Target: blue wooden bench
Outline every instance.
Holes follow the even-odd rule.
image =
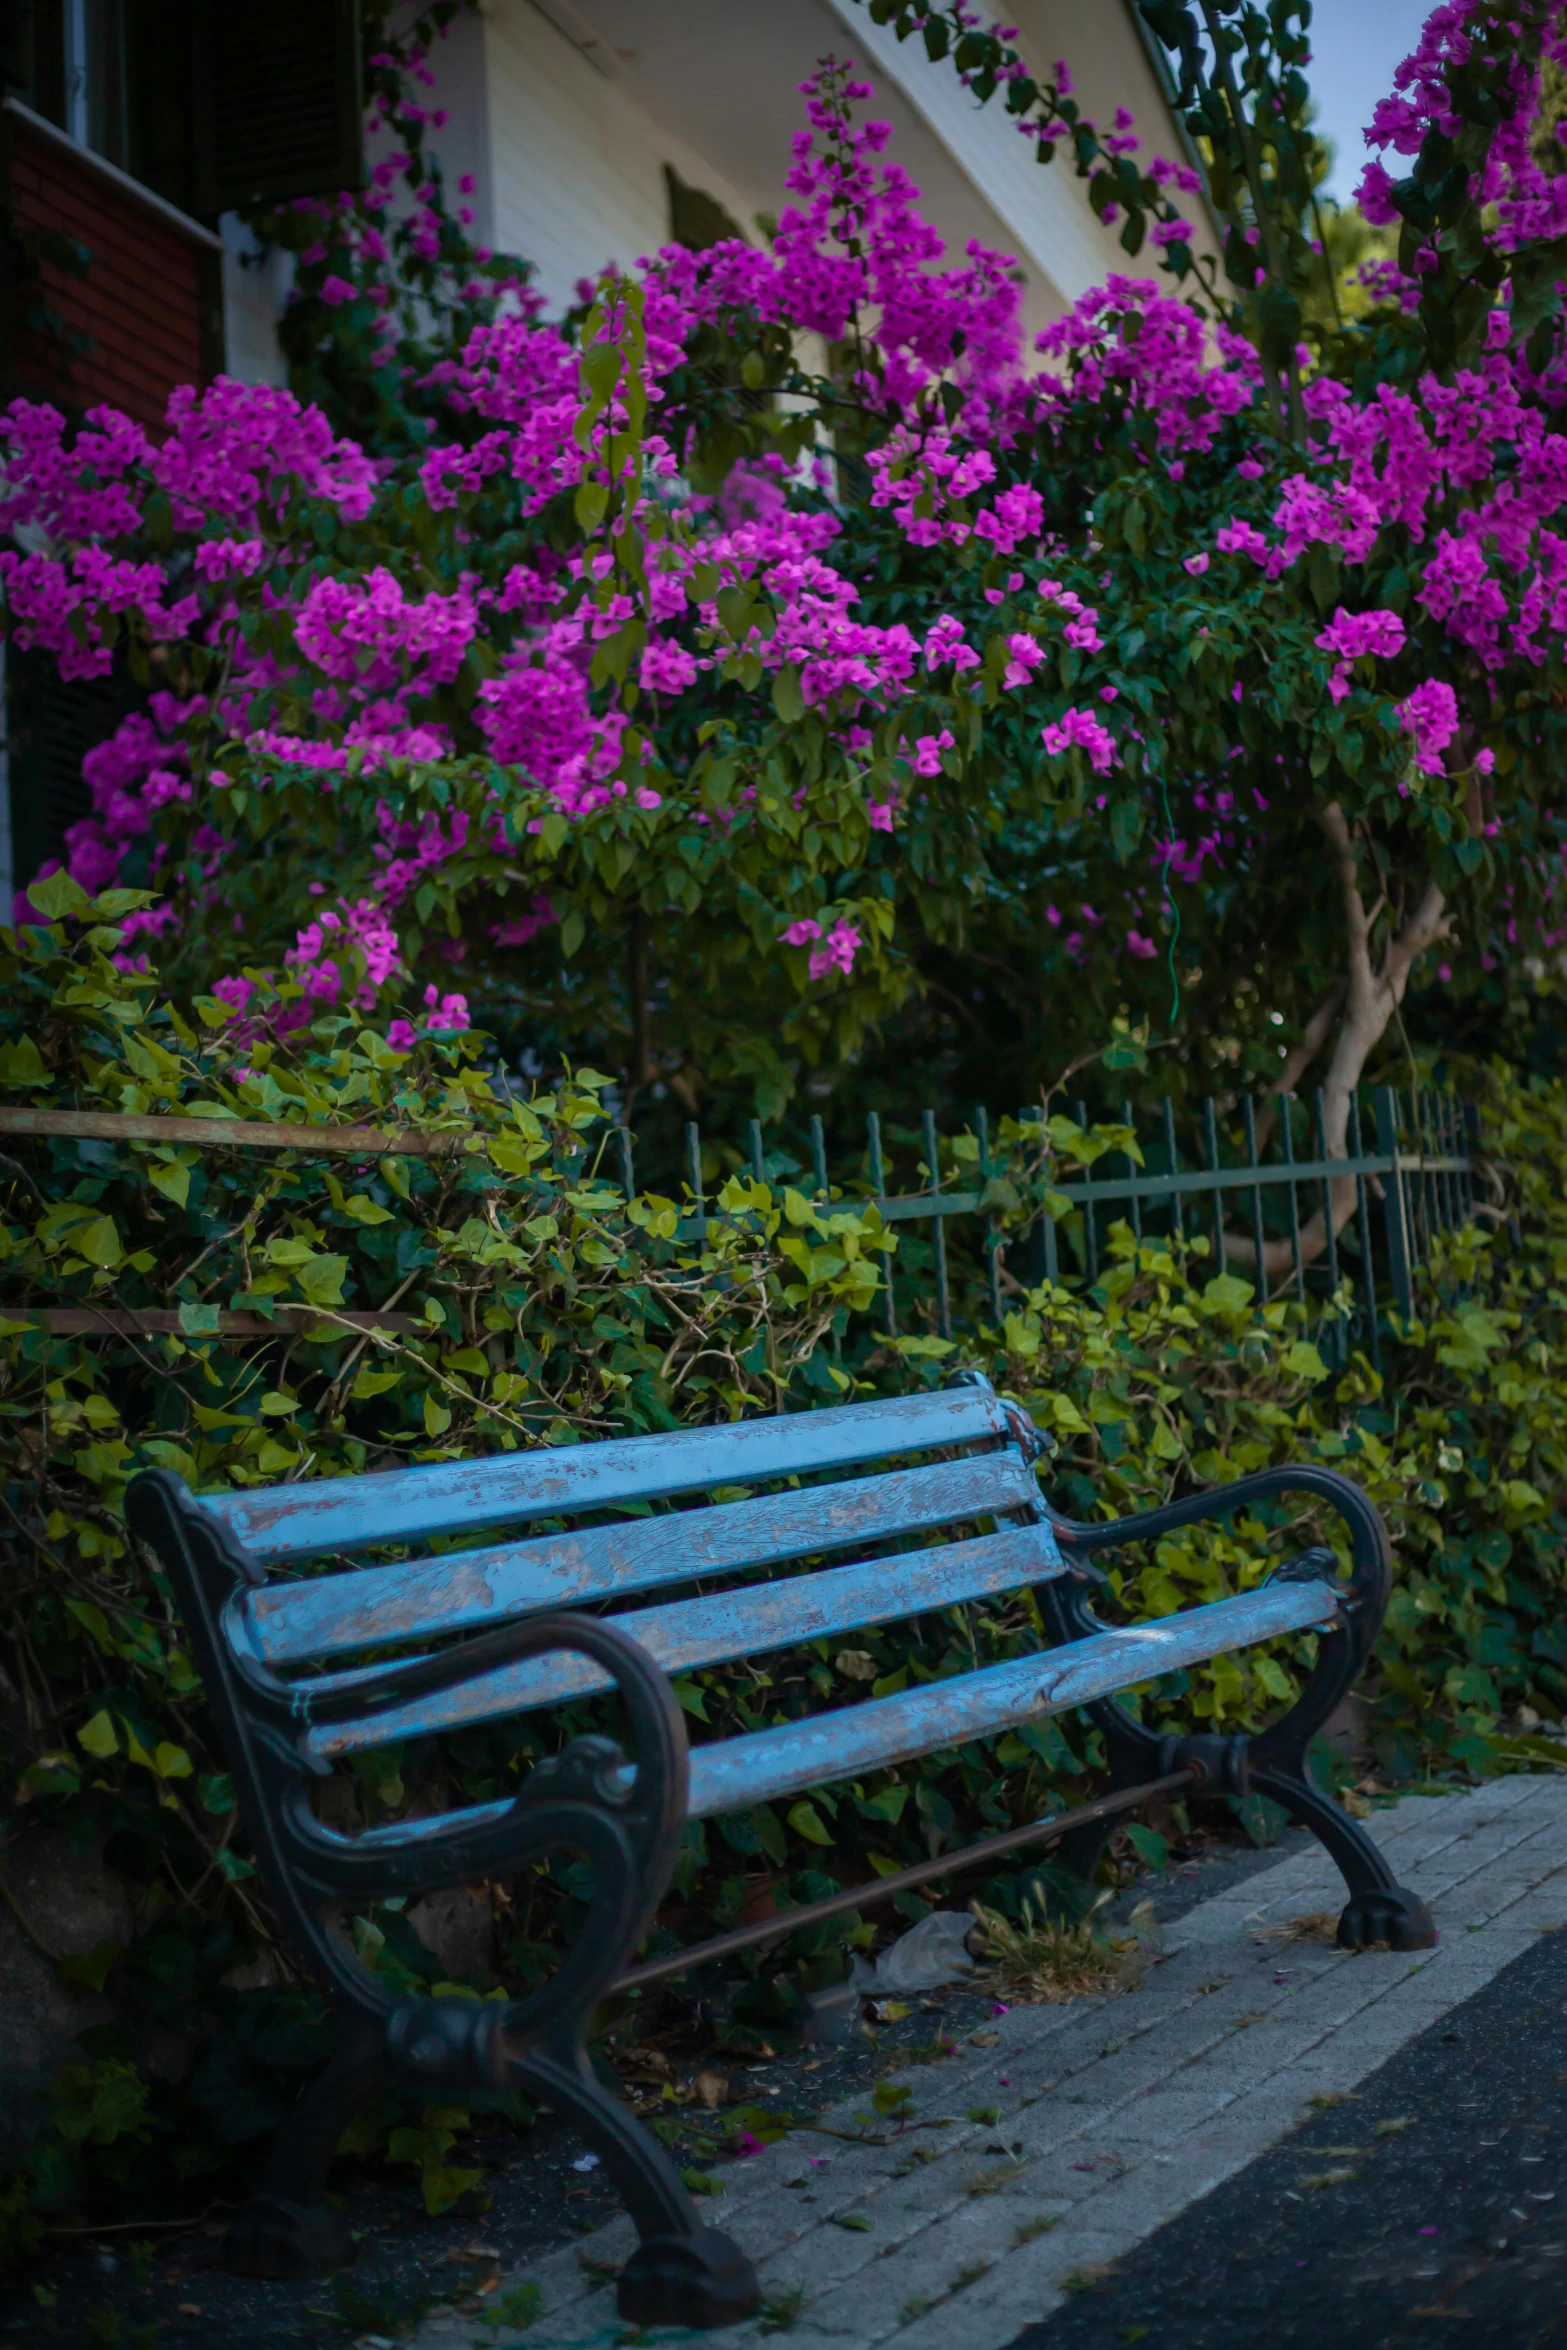
[[[1375,1639],[1389,1592],[1390,1558],[1382,1521],[1353,1483],[1318,1467],[1268,1470],[1134,1519],[1080,1525],[1052,1515],[1039,1495],[1033,1424],[974,1374],[941,1392],[684,1432],[198,1497],[163,1470],[132,1482],[127,1516],[166,1568],[188,1627],[268,1890],[284,1926],[333,1995],[339,2050],[286,2125],[254,2200],[229,2225],[227,2263],[242,2274],[299,2277],[352,2259],[346,2225],[321,2193],[336,2143],[357,2101],[388,2082],[438,2100],[518,2089],[566,2114],[600,2152],[641,2238],[618,2286],[621,2315],[637,2323],[725,2324],[755,2309],[757,2280],[740,2250],[700,2218],[667,2155],[593,2076],[582,2037],[591,2010],[613,1988],[676,1973],[801,1923],[1053,1839],[1066,1866],[1090,1872],[1113,1817],[1157,1790],[1262,1791],[1318,1833],[1350,1887],[1339,1941],[1421,1948],[1435,1939],[1424,1904],[1398,1887],[1365,1830],[1311,1782],[1305,1746],[1353,1682]],[[684,1821],[734,1813],[1082,1707],[1105,1733],[1112,1784],[1097,1802],[684,1951],[631,1965],[669,1881]],[[1034,1590],[1051,1643],[1036,1653],[688,1750],[670,1676],[1028,1588]],[[361,1963],[339,1921],[378,1900],[498,1876],[565,1850],[588,1858],[593,1879],[585,1930],[551,1982],[520,2002],[398,1995]],[[311,1798],[337,1762],[371,1748],[615,1689],[629,1727],[632,1762],[609,1737],[579,1736],[534,1770],[514,1798],[345,1835],[318,1819]],[[1093,1615],[1094,1553],[1291,1494],[1319,1497],[1348,1529],[1349,1573],[1327,1547],[1305,1550],[1246,1593],[1133,1627],[1107,1628]],[[1157,1737],[1112,1695],[1259,1641],[1316,1631],[1316,1662],[1293,1709],[1258,1737]]]

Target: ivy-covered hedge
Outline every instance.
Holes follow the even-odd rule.
[[[33,890],[48,925],[0,934],[0,1084],[9,1103],[276,1123],[374,1124],[453,1138],[424,1157],[10,1135],[0,1162],[0,1492],[8,1843],[61,1830],[132,1886],[137,1930],[61,1961],[66,1978],[111,1993],[122,2021],[95,2029],[54,2088],[52,2118],[3,2206],[22,2243],[48,2208],[144,2211],[231,2187],[325,2048],[321,2003],[278,1949],[169,1593],[123,1532],[123,1487],[139,1466],[162,1464],[209,1488],[663,1428],[932,1382],[970,1361],[1023,1400],[1053,1445],[1045,1483],[1072,1514],[1119,1512],[1286,1457],[1332,1460],[1363,1480],[1394,1526],[1401,1574],[1381,1661],[1377,1737],[1387,1768],[1408,1774],[1441,1759],[1484,1768],[1502,1718],[1524,1701],[1554,1717],[1567,1700],[1561,1561],[1567,1512],[1562,1400],[1567,1100],[1559,1090],[1498,1096],[1487,1134],[1515,1189],[1524,1247],[1488,1228],[1459,1235],[1423,1279],[1424,1319],[1389,1344],[1385,1385],[1359,1356],[1330,1377],[1295,1305],[1257,1306],[1247,1283],[1121,1229],[1094,1289],[1012,1286],[999,1331],[971,1312],[956,1344],[917,1329],[889,1343],[879,1317],[880,1253],[899,1244],[870,1205],[729,1177],[700,1229],[681,1201],[621,1196],[595,1072],[516,1100],[472,1037],[423,1036],[406,1052],[337,1013],[278,1042],[205,1000],[182,1012],[126,963],[117,927],[132,893],[89,901],[62,876]],[[1048,1725],[689,1833],[661,1936],[685,1942],[763,1894],[800,1899],[1037,1814],[1045,1794],[1092,1775],[1095,1744],[1076,1725]],[[883,1691],[1029,1648],[1038,1619],[1027,1594],[688,1679],[679,1686],[695,1738],[787,1718],[862,1683]],[[359,1759],[333,1796],[346,1823],[497,1793],[589,1715],[572,1709]],[[1300,1511],[1170,1540],[1123,1563],[1128,1604],[1159,1613],[1254,1582],[1283,1545],[1333,1532]],[[494,1962],[455,1985],[472,1993],[538,1978],[578,1914],[572,1862],[492,1890]],[[1145,1702],[1240,1730],[1291,1695],[1298,1650],[1221,1659]],[[461,2191],[450,2116],[382,2113],[359,2125],[354,2143],[419,2165],[433,2207]],[[354,1929],[376,1963],[416,1984],[446,1973],[405,1913],[386,1908]],[[750,2029],[788,2003],[776,1976],[820,1979],[838,1965],[836,1928],[758,1962]],[[29,1308],[174,1309],[177,1330],[51,1335]],[[1049,1181],[1015,1132],[993,1204],[1016,1223]],[[199,2028],[184,2079],[152,2081],[137,2060],[150,2026]],[[1052,1148],[1089,1157],[1109,1138],[1055,1122]],[[274,1315],[276,1333],[229,1334],[224,1317]]]

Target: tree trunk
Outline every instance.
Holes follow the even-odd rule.
[[[1339,993],[1320,1009],[1311,1026],[1323,1022],[1323,1033],[1341,1004],[1342,1015],[1323,1087],[1324,1152],[1329,1159],[1348,1157],[1348,1125],[1353,1096],[1367,1062],[1404,997],[1412,968],[1422,953],[1452,932],[1443,892],[1429,878],[1414,909],[1386,945],[1379,967],[1373,967],[1371,940],[1381,901],[1368,910],[1361,893],[1355,840],[1337,802],[1323,809],[1320,818],[1334,861],[1345,919],[1348,971]],[[1326,1251],[1329,1235],[1328,1212],[1319,1209],[1300,1231],[1300,1263],[1312,1263]],[[1356,1208],[1355,1178],[1335,1178],[1330,1185],[1331,1233],[1336,1237]],[[1290,1240],[1265,1241],[1260,1263],[1270,1282],[1294,1271],[1295,1256]],[[1251,1237],[1225,1232],[1224,1259],[1247,1271],[1257,1270],[1258,1252]],[[1305,1051],[1311,1032],[1309,1027],[1299,1046],[1302,1070],[1314,1053]]]

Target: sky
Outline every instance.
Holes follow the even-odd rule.
[[[1415,48],[1433,0],[1314,0],[1310,34],[1313,61],[1308,75],[1317,105],[1316,128],[1336,146],[1335,166],[1326,184],[1329,192],[1347,203],[1353,196],[1368,155],[1361,133],[1379,99],[1391,92],[1396,67]]]

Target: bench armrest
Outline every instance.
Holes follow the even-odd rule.
[[[1248,1505],[1281,1493],[1300,1492],[1326,1500],[1347,1526],[1351,1545],[1351,1576],[1344,1607],[1382,1619],[1390,1593],[1392,1564],[1390,1541],[1381,1515],[1355,1482],[1333,1470],[1311,1464],[1283,1465],[1243,1475],[1229,1484],[1133,1515],[1104,1521],[1078,1522],[1050,1513],[1051,1523],[1070,1565],[1076,1555],[1156,1538],[1181,1527],[1225,1517]]]
[[[1353,1481],[1336,1471],[1313,1464],[1283,1465],[1243,1475],[1229,1484],[1129,1516],[1090,1523],[1049,1515],[1068,1567],[1078,1572],[1041,1591],[1040,1604],[1057,1640],[1079,1639],[1099,1629],[1082,1585],[1103,1580],[1089,1554],[1159,1537],[1182,1527],[1224,1518],[1249,1505],[1281,1494],[1298,1493],[1322,1499],[1338,1514],[1350,1534],[1351,1568],[1335,1624],[1319,1636],[1316,1660],[1293,1705],[1277,1722],[1243,1743],[1249,1750],[1247,1769],[1264,1786],[1270,1774],[1303,1775],[1307,1746],[1353,1685],[1376,1642],[1391,1592],[1392,1555],[1386,1526],[1375,1506]],[[1175,1742],[1158,1738],[1111,1698],[1087,1709],[1110,1738],[1121,1769],[1135,1777],[1172,1767],[1167,1751]],[[1276,1572],[1334,1583],[1334,1555],[1320,1546],[1287,1563]]]

